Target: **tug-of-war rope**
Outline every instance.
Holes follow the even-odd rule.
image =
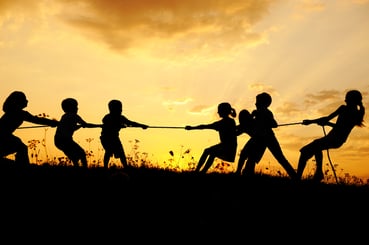
[[[167,129],[185,129],[185,127],[181,126],[148,126],[148,128],[152,128]],[[51,126],[43,125],[38,125],[36,126],[26,126],[18,127],[18,129],[23,129],[38,128],[49,127]],[[302,124],[302,122],[295,122],[291,123],[279,124],[278,127],[282,126],[286,126]]]
[[[148,128],[168,129],[185,129],[185,127],[179,126],[148,126]],[[329,153],[329,149],[327,149],[327,156],[331,167],[337,184],[338,184],[338,181],[334,167],[331,161],[331,159]],[[28,126],[18,127],[18,129],[27,129],[36,128],[49,127],[51,126],[42,125],[38,125],[36,126]],[[290,123],[278,124],[278,127],[283,126],[300,125],[304,124],[301,122],[294,122]],[[324,136],[326,136],[326,133],[324,125],[323,127],[322,125]]]

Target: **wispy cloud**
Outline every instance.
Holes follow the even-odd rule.
[[[194,114],[205,114],[207,115],[211,113],[215,113],[214,112],[216,108],[216,106],[212,105],[211,106],[207,105],[197,105],[193,107],[189,110],[189,113]]]
[[[309,106],[313,106],[317,104],[320,104],[325,103],[328,101],[336,100],[338,101],[342,101],[342,98],[344,98],[345,93],[341,91],[335,90],[323,90],[313,94],[310,93],[306,95],[306,97],[304,103]]]
[[[167,100],[163,102],[162,101],[163,106],[167,108],[168,110],[172,111],[176,108],[174,107],[186,105],[193,100],[191,99],[193,98],[185,98],[183,99],[171,100]]]
[[[271,94],[277,93],[276,92],[276,91],[272,86],[268,85],[267,85],[263,83],[255,82],[257,83],[252,83],[248,86],[251,91],[255,91],[259,93],[260,92],[267,92]]]

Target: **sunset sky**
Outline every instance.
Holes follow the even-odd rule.
[[[265,91],[272,95],[273,101],[270,108],[279,124],[292,123],[327,115],[343,103],[346,90],[355,89],[362,91],[365,108],[369,107],[369,0],[277,0],[273,1],[261,0],[142,0],[138,1],[80,0],[0,0],[0,103],[14,90],[24,91],[29,101],[27,110],[33,114],[46,113],[51,118],[59,119],[63,113],[60,103],[64,98],[73,97],[79,101],[79,115],[88,122],[99,123],[108,110],[107,104],[112,98],[123,101],[123,114],[130,119],[151,126],[181,126],[208,123],[218,120],[217,105],[222,102],[229,102],[238,112],[243,109],[254,110],[255,95]],[[176,162],[182,151],[190,149],[188,156],[193,156],[196,162],[205,147],[218,143],[217,131],[151,128],[126,128],[121,130],[121,138],[127,154],[132,154],[134,140],[139,140],[137,151],[157,163],[168,162],[172,157]],[[365,117],[366,127],[354,128],[347,142],[341,148],[329,151],[338,175],[348,174],[362,178],[369,178],[369,120],[368,113]],[[314,139],[324,135],[322,127],[315,125],[293,125],[276,128],[275,132],[283,150],[292,165],[296,168],[300,148]],[[47,149],[52,158],[65,155],[53,146],[54,128],[34,128],[30,129],[20,129],[15,132],[25,143],[31,139],[43,139],[46,132]],[[101,145],[99,139],[100,129],[84,129],[77,130],[74,137],[84,148],[93,150],[96,158],[102,158]],[[268,150],[257,167],[279,166]],[[239,151],[248,139],[247,134],[238,137]],[[324,153],[324,165],[329,163]],[[168,152],[173,151],[174,157]]]

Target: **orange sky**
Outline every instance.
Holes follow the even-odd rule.
[[[183,126],[217,121],[216,106],[223,101],[230,102],[238,113],[242,109],[254,109],[255,95],[262,91],[269,92],[273,98],[271,109],[280,124],[294,122],[326,115],[344,103],[345,92],[350,89],[358,89],[364,94],[364,106],[368,109],[369,72],[369,0],[344,0],[330,1],[308,0],[295,1],[195,0],[180,1],[154,0],[131,1],[85,0],[26,0],[0,0],[0,100],[2,101],[14,90],[25,91],[29,101],[27,110],[34,114],[45,113],[58,120],[62,114],[60,103],[65,97],[75,97],[79,102],[79,114],[88,122],[99,123],[107,111],[107,102],[113,98],[123,101],[123,114],[132,120],[155,126]],[[218,142],[217,133],[211,130],[187,131],[180,129],[130,129],[121,130],[121,138],[128,154],[132,152],[132,141],[139,140],[139,153],[160,164],[172,158],[168,151],[173,150],[175,162],[183,150],[191,149],[190,154],[196,161],[203,149]],[[345,145],[339,149],[330,151],[331,160],[337,165],[336,172],[369,179],[369,167],[367,163],[369,132],[366,127],[354,129]],[[315,138],[323,136],[322,128],[315,125],[294,125],[277,128],[275,132],[288,159],[296,167],[300,148]],[[85,149],[91,148],[99,159],[102,155],[98,129],[81,129],[75,133],[75,137]],[[31,139],[43,139],[45,128],[23,129],[15,131],[25,142]],[[52,145],[54,129],[46,129],[49,156],[55,157],[64,155]],[[258,167],[279,166],[267,151]],[[239,151],[249,137],[244,135],[239,137]],[[88,144],[87,138],[94,139]],[[324,163],[329,163],[325,155]]]

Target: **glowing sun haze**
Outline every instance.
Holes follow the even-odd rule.
[[[327,115],[343,103],[346,90],[357,89],[363,93],[365,107],[369,109],[369,0],[343,0],[331,1],[307,0],[295,1],[199,0],[145,0],[137,1],[81,0],[0,0],[0,103],[15,89],[25,92],[29,101],[27,110],[33,114],[47,113],[51,118],[60,118],[63,112],[60,105],[63,98],[72,97],[79,101],[79,114],[88,122],[99,123],[108,110],[107,104],[112,98],[123,101],[123,114],[132,120],[154,126],[181,126],[212,122],[218,119],[216,112],[217,105],[225,101],[230,102],[237,112],[243,109],[254,110],[255,95],[263,91],[269,92],[273,98],[271,108],[279,124],[295,122]],[[186,149],[191,149],[190,154],[197,161],[203,149],[218,142],[217,132],[210,130],[187,131],[183,129],[128,128],[121,130],[121,138],[127,154],[131,154],[134,141],[139,140],[139,152],[147,154],[149,159],[159,164],[172,158],[168,151],[173,151],[175,160]],[[369,165],[367,161],[369,150],[369,127],[354,128],[347,142],[339,149],[330,151],[332,161],[338,165],[335,172],[369,179]],[[323,136],[322,127],[315,125],[295,125],[276,128],[275,132],[283,150],[292,165],[296,168],[300,148],[314,139]],[[54,129],[35,128],[31,129],[20,129],[15,132],[26,142],[31,139],[43,139],[45,131],[50,156],[65,156],[53,146]],[[99,129],[79,129],[74,136],[86,150],[92,149],[96,158],[102,158]],[[270,165],[280,167],[267,151],[258,167],[264,168]],[[242,135],[238,139],[239,151],[248,139],[248,135]],[[329,162],[324,153],[324,164]],[[89,144],[85,139],[93,139]]]

